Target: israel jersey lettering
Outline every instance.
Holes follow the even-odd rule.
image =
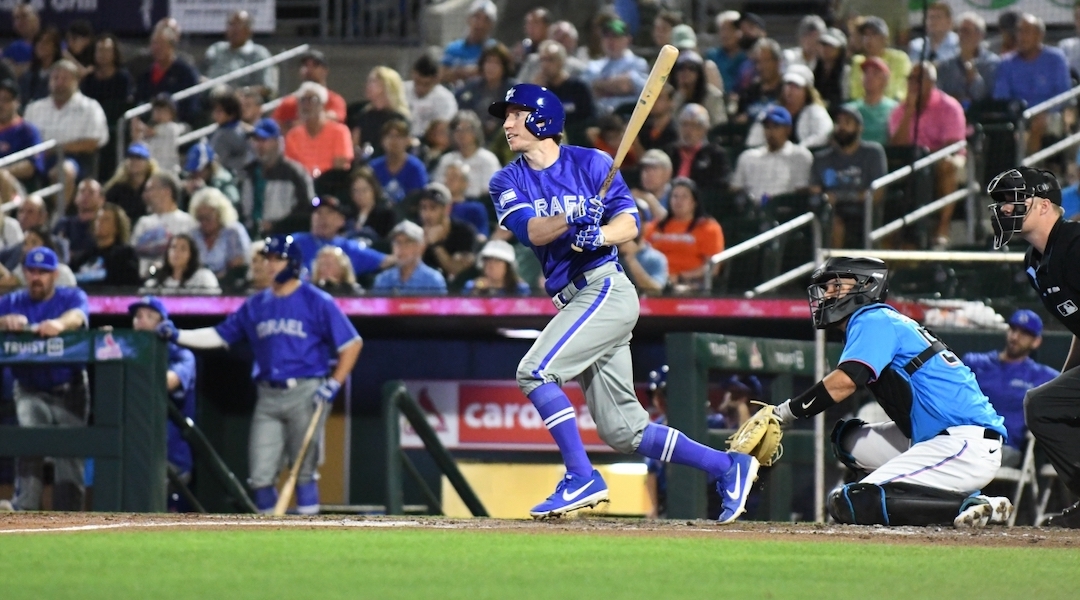
[[[511,230],[523,244],[530,246],[527,227],[529,219],[563,214],[598,194],[613,160],[609,155],[595,149],[562,145],[559,157],[553,165],[539,172],[531,168],[522,155],[499,171],[490,181],[489,188],[499,224]],[[542,266],[546,280],[545,287],[548,294],[555,295],[576,276],[609,262],[617,262],[617,248],[607,247],[592,251],[576,252],[571,248],[576,232],[571,228],[549,244],[532,248]],[[617,174],[603,202],[605,207],[604,224],[621,213],[632,213],[637,218],[637,207],[621,174]]]
[[[356,330],[329,295],[308,283],[302,283],[293,293],[283,297],[275,296],[269,288],[247,299],[240,309],[215,328],[224,341],[231,345],[243,340],[250,341],[255,358],[253,379],[279,381],[294,378],[325,377],[329,372],[329,363],[341,348],[361,338]]]
[[[912,395],[911,421],[912,427],[912,441],[916,443],[932,438],[948,427],[970,425],[988,428],[1006,436],[1003,419],[994,410],[980,389],[972,371],[951,352],[940,352],[929,360],[909,378],[903,367],[913,358],[930,346],[929,335],[919,324],[887,305],[879,303],[860,308],[849,318],[844,349],[839,362],[856,361],[872,369],[874,381],[890,365],[896,373],[910,384]]]
[[[32,326],[47,320],[58,318],[71,309],[81,310],[84,316],[83,329],[87,328],[89,309],[87,295],[82,289],[74,287],[56,287],[53,296],[40,302],[31,299],[26,289],[18,290],[0,297],[0,315],[17,314],[24,315]],[[85,366],[31,366],[14,366],[10,369],[14,377],[20,384],[34,389],[47,391],[58,386],[72,382],[76,375],[82,371]]]
[[[168,344],[168,370],[176,374],[180,382],[180,387],[170,393],[170,398],[185,417],[194,420],[195,414],[195,377],[196,367],[194,355],[190,350],[172,343]],[[191,448],[187,441],[183,439],[180,430],[170,419],[167,423],[167,461],[174,465],[181,474],[192,471],[193,463]]]

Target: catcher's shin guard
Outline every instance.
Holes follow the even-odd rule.
[[[890,483],[881,485],[861,483],[852,483],[836,489],[829,495],[827,507],[830,514],[838,523],[864,525],[919,526],[952,523],[968,494],[908,484]]]
[[[850,469],[857,471],[861,471],[860,467],[858,467],[854,457],[844,445],[843,440],[847,434],[856,430],[867,423],[859,419],[838,420],[830,434],[830,438],[833,451],[836,457],[846,466]]]

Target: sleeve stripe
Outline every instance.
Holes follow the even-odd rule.
[[[855,362],[861,364],[865,366],[870,370],[873,375],[871,381],[875,381],[879,378],[879,373],[875,370],[873,366],[861,360],[852,358],[841,362]]]
[[[531,206],[523,203],[514,206],[503,212],[499,217],[498,223],[501,227],[507,215],[508,216],[511,213],[520,209],[527,208]]]
[[[362,337],[359,335],[357,335],[352,338],[337,348],[338,354],[346,348],[356,343],[362,342]]]

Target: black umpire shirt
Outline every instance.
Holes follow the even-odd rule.
[[[1052,229],[1047,241],[1044,253],[1040,253],[1033,247],[1029,248],[1025,257],[1026,272],[1032,285],[1039,294],[1046,309],[1052,314],[1076,336],[1080,336],[1080,267],[1080,223],[1059,219]]]

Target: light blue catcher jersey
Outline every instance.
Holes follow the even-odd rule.
[[[269,288],[247,299],[240,309],[215,328],[224,341],[231,345],[245,339],[250,342],[255,359],[253,379],[278,381],[294,378],[325,377],[329,372],[329,361],[344,347],[360,338],[356,330],[329,295],[308,283],[302,283],[293,293],[283,297],[276,297]]]
[[[494,175],[488,186],[500,224],[511,230],[523,244],[530,245],[527,230],[528,220],[534,217],[545,217],[564,213],[598,194],[613,160],[607,154],[595,149],[562,145],[559,157],[553,165],[541,171],[533,170],[523,157],[519,157]],[[575,231],[569,230],[550,243],[533,249],[542,266],[546,281],[545,287],[548,294],[555,295],[579,274],[618,259],[616,247],[607,247],[593,251],[577,252],[571,248],[575,235]],[[637,219],[637,207],[621,174],[617,173],[604,201],[605,209],[604,224],[621,213],[633,213]]]
[[[895,373],[910,385],[912,397],[910,416],[913,442],[917,443],[932,438],[948,427],[970,425],[992,429],[1006,437],[1003,418],[994,411],[987,398],[981,391],[971,370],[950,351],[939,352],[927,361],[910,377],[904,370],[904,366],[930,346],[935,338],[915,321],[901,314],[888,305],[880,303],[861,308],[849,318],[845,346],[839,362],[855,361],[866,365],[873,373],[872,381],[877,380],[886,368],[891,367]]]

